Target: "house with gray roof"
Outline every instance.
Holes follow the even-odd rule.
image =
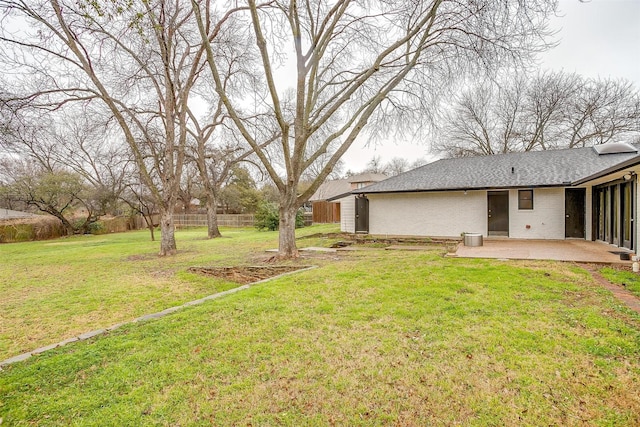
[[[342,223],[344,218],[345,223],[353,223],[353,214],[355,203],[355,199],[351,192],[356,189],[359,189],[376,182],[386,179],[386,175],[374,173],[362,173],[344,179],[332,180],[324,182],[312,196],[310,199],[312,206],[312,215],[313,223]],[[345,218],[342,214],[344,208],[348,214]]]
[[[609,143],[593,147],[584,148],[515,153],[439,160],[405,173],[353,191],[356,197],[353,227],[343,227],[343,231],[368,233],[376,235],[457,237],[466,232],[481,233],[484,237],[500,236],[524,239],[563,239],[572,238],[602,241],[637,251],[638,229],[635,225],[638,217],[638,189],[636,172],[640,167],[639,144]]]

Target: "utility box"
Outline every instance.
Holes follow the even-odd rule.
[[[483,235],[480,233],[465,233],[464,236],[464,245],[473,247],[478,246],[483,246]]]

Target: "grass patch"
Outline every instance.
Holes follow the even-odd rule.
[[[640,298],[640,275],[631,271],[608,267],[606,267],[600,270],[600,272],[603,276],[612,283],[623,285],[628,290],[636,296]]]
[[[209,278],[187,271],[190,266],[232,266],[250,264],[252,256],[260,255],[268,248],[277,247],[277,233],[256,231],[251,229],[223,229],[224,238],[207,240],[205,229],[190,229],[176,231],[179,253],[176,257],[157,257],[159,242],[150,242],[148,232],[142,231],[96,236],[75,236],[56,240],[19,243],[0,245],[0,360],[92,330],[106,327],[208,295],[239,286],[231,281]],[[299,234],[316,233],[328,228],[324,226],[301,229]]]
[[[296,425],[617,425],[624,426],[640,424],[640,317],[613,304],[585,271],[568,264],[546,262],[470,260],[443,258],[444,249],[424,252],[396,251],[349,252],[328,260],[320,259],[321,267],[264,283],[245,291],[142,324],[130,325],[99,338],[57,349],[0,371],[0,415],[8,425]],[[249,255],[251,248],[273,245],[260,234],[228,240],[235,254]],[[191,257],[230,256],[228,248],[192,247]]]

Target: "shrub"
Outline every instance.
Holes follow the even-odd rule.
[[[57,238],[65,234],[64,228],[59,220],[55,218],[47,216],[37,216],[39,217],[4,220],[0,220],[0,243],[7,243],[23,241],[38,240],[43,240]]]
[[[255,214],[255,227],[259,230],[265,230],[274,231],[278,229],[279,223],[279,210],[278,206],[274,203],[268,202],[263,202],[259,204]]]
[[[101,222],[93,222],[87,225],[87,230],[88,234],[98,235],[107,233],[108,231],[105,227]]]
[[[255,214],[255,227],[259,230],[277,231],[279,227],[279,208],[277,204],[270,202],[261,202]],[[299,209],[296,214],[295,227],[298,228],[304,227],[304,213],[303,209]]]
[[[97,223],[100,225],[100,229],[98,233],[92,232],[92,234],[102,234],[118,232],[125,232],[132,229],[136,229],[135,218],[131,217],[121,216],[114,217],[104,217]]]
[[[296,215],[295,227],[297,228],[301,228],[305,226],[305,222],[304,211],[301,207],[297,212]]]

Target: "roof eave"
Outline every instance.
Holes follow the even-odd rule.
[[[457,187],[437,189],[422,189],[400,190],[369,191],[363,190],[354,190],[351,194],[380,194],[403,193],[435,192],[460,191],[506,190],[511,189],[549,188],[567,187],[572,185],[571,181],[566,183],[535,185],[504,186],[467,187]]]
[[[355,193],[353,192],[355,191],[348,191],[350,192],[343,193],[339,195],[333,196],[329,198],[326,199],[327,202],[331,202],[348,196]]]
[[[618,172],[628,167],[640,164],[640,155],[639,155],[628,160],[586,177],[585,177],[573,182],[571,185],[573,186],[577,186],[585,183],[602,177],[610,174]]]

